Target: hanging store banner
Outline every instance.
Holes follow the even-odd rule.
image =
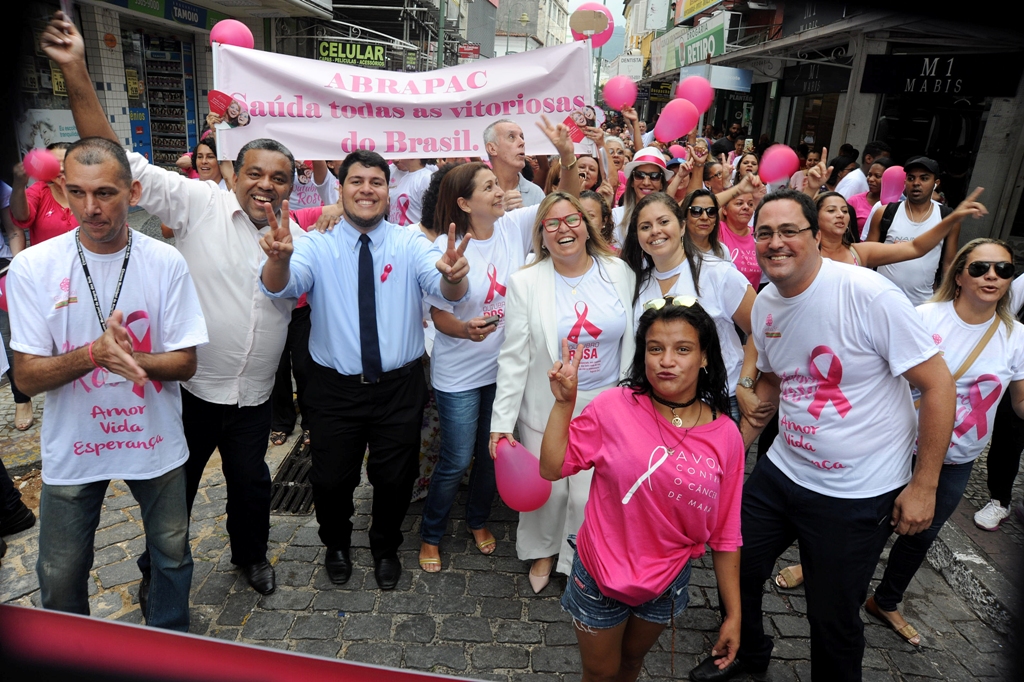
[[[317,41],[316,52],[319,61],[350,65],[373,69],[385,69],[386,53],[385,46],[339,40],[330,40],[322,39]]]
[[[234,159],[242,146],[255,138],[273,138],[286,145],[297,158],[336,159],[356,149],[373,150],[388,158],[424,158],[484,155],[482,132],[492,122],[506,117],[515,120],[525,131],[527,154],[553,154],[556,149],[534,124],[544,115],[552,123],[593,118],[593,95],[589,45],[583,40],[562,45],[426,72],[386,72],[218,44],[215,48],[215,88],[230,95],[248,115],[248,123],[218,132],[218,152],[220,159]]]
[[[948,95],[963,96],[1015,97],[1024,67],[1024,53],[997,53],[969,54],[952,52],[944,54],[886,55],[867,55],[860,91],[866,93]]]
[[[726,50],[726,20],[729,15],[723,12],[700,24],[687,31],[683,36],[680,46],[680,61],[682,66],[690,65],[704,62],[710,58],[724,54]]]

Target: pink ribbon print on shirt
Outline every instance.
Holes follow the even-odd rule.
[[[148,313],[144,311],[136,311],[127,316],[124,326],[132,342],[133,351],[137,351],[145,353],[151,353],[152,349],[151,332]],[[132,324],[141,320],[145,320],[145,331],[141,339],[138,338],[131,328]],[[137,396],[144,399],[145,395],[145,390],[144,385],[139,385],[135,384],[132,389]],[[158,393],[162,391],[162,383],[158,380],[150,381]]]
[[[814,348],[810,354],[809,373],[819,382],[815,390],[813,401],[807,411],[817,420],[828,402],[832,402],[840,417],[844,418],[853,407],[840,388],[843,372],[841,361],[830,347],[822,345]],[[815,359],[823,355],[831,356],[827,374],[823,375],[815,363]]]
[[[396,200],[396,207],[398,210],[397,223],[401,226],[405,226],[410,224],[411,220],[408,214],[411,203],[409,196],[405,194],[401,194]]]
[[[973,428],[977,428],[977,436],[979,440],[985,437],[988,431],[987,412],[1000,399],[1002,384],[997,376],[990,374],[984,374],[979,376],[976,382],[970,387],[968,397],[970,409],[953,431],[957,437],[962,437]],[[987,395],[983,396],[980,385],[991,381],[996,386]]]
[[[483,304],[490,304],[494,299],[496,295],[500,295],[504,297],[506,294],[506,287],[499,282],[497,278],[497,270],[494,264],[488,264],[487,275],[489,282],[489,289]]]
[[[591,337],[596,340],[603,331],[592,323],[587,320],[588,307],[585,302],[580,301],[575,304],[574,309],[577,319],[567,336],[568,341],[575,344],[579,344],[579,336],[582,330],[586,330]],[[583,308],[581,313],[579,308],[581,304]]]

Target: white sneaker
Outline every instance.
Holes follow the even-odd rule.
[[[977,527],[987,531],[996,531],[1004,520],[1009,517],[1011,510],[1002,506],[996,499],[991,499],[987,504],[974,515],[974,521]]]

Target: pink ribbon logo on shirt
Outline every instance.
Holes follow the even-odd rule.
[[[404,226],[408,225],[412,222],[408,214],[408,210],[411,204],[409,196],[405,194],[401,194],[396,200],[396,206],[399,212],[398,223],[399,225]]]
[[[580,301],[573,307],[578,319],[571,329],[567,337],[568,341],[572,343],[579,343],[579,337],[581,330],[586,330],[591,337],[596,340],[602,332],[602,330],[587,320],[588,307],[585,302]],[[580,305],[583,305],[582,314],[579,309]]]
[[[987,416],[987,411],[999,400],[1002,386],[998,378],[990,373],[979,376],[975,384],[970,387],[969,392],[970,411],[954,430],[955,436],[962,437],[972,428],[976,427],[978,440],[985,437],[988,429]],[[995,388],[986,396],[982,396],[980,385],[983,382],[995,382]]]
[[[386,264],[381,275],[380,279],[382,283],[385,283],[393,269],[392,264]]]
[[[133,351],[148,353],[152,352],[151,332],[148,313],[144,311],[137,311],[128,315],[125,321],[124,327],[131,339]],[[131,325],[135,322],[141,320],[146,320],[145,332],[140,340],[131,329]],[[137,396],[144,399],[145,395],[145,390],[143,385],[134,384],[132,390]],[[162,391],[162,384],[158,379],[151,382],[158,393]]]
[[[487,270],[487,276],[490,283],[488,293],[484,301],[485,304],[490,304],[494,299],[497,293],[505,297],[506,293],[506,287],[498,282],[496,268],[493,264],[489,264]]]
[[[823,345],[814,348],[811,353],[809,365],[810,374],[819,381],[814,394],[814,398],[807,411],[814,417],[818,419],[827,403],[831,401],[842,419],[853,408],[839,387],[843,373],[841,361],[829,347]],[[828,368],[827,375],[823,376],[815,363],[815,359],[822,355],[831,355],[831,360]]]

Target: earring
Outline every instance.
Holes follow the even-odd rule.
[[[704,367],[703,365],[701,369],[704,371],[705,375],[707,375],[707,369],[706,364]]]
[[[961,292],[962,287],[958,283],[955,290],[954,301],[958,300],[959,297]]]

